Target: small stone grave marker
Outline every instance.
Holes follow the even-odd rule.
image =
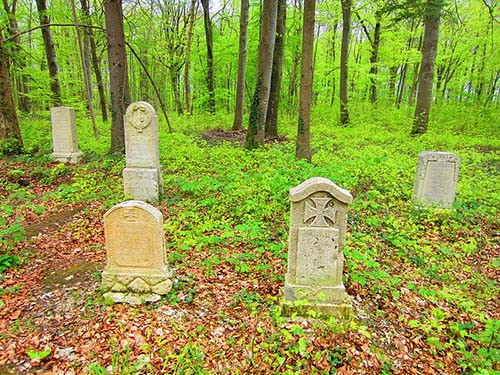
[[[78,148],[76,128],[76,119],[75,110],[70,107],[54,107],[50,109],[51,115],[52,138],[53,144],[53,152],[51,155],[55,160],[63,162],[78,163],[83,156],[83,153]]]
[[[130,104],[125,115],[125,135],[126,167],[123,171],[124,189],[124,194],[135,199],[145,201],[158,201],[162,186],[161,169],[159,159],[158,118],[154,109],[149,103],[141,101]]]
[[[416,205],[425,207],[430,206],[436,206],[442,208],[451,208],[455,200],[456,187],[458,179],[460,164],[460,158],[455,154],[448,152],[439,152],[425,151],[419,154],[418,163],[414,186],[414,201]]]
[[[109,297],[116,302],[124,302],[135,304],[145,301],[157,301],[161,295],[167,294],[172,288],[174,273],[167,263],[165,257],[164,235],[163,228],[163,218],[161,212],[154,207],[144,202],[132,200],[121,203],[110,209],[104,216],[105,235],[107,258],[107,264],[102,276],[102,288],[105,297]]]
[[[288,271],[285,278],[284,297],[284,308],[293,310],[297,306],[326,315],[342,316],[348,314],[351,309],[342,279],[343,263],[343,250],[346,234],[347,206],[352,202],[353,198],[349,191],[341,188],[326,178],[316,177],[307,180],[299,185],[290,189],[290,198],[291,202],[288,265]]]

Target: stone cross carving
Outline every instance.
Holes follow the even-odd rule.
[[[107,264],[102,276],[102,288],[105,293],[104,296],[110,298],[116,302],[125,302],[136,304],[145,301],[154,301],[160,299],[160,295],[167,294],[172,287],[174,272],[168,265],[165,259],[163,220],[161,212],[149,204],[139,201],[127,201],[113,207],[104,215],[104,219],[107,259]]]
[[[352,195],[346,190],[342,189],[326,178],[316,177],[308,180],[290,190],[291,210],[288,261],[288,269],[285,280],[284,297],[284,305],[286,309],[293,309],[293,302],[300,299],[302,308],[315,310],[323,314],[340,316],[345,314],[351,309],[342,280],[343,262],[343,248],[345,240],[347,215],[347,205],[352,202]]]
[[[315,204],[312,207],[309,202],[306,204],[305,213],[305,217],[304,219],[307,223],[310,219],[314,218],[313,222],[309,225],[314,226],[326,227],[330,226],[326,220],[328,218],[333,224],[335,221],[336,209],[328,205],[332,198],[321,198],[315,197],[310,200]]]
[[[455,200],[455,196],[460,166],[460,158],[455,154],[448,152],[437,152],[425,151],[419,154],[417,170],[415,178],[413,199],[416,205],[425,207],[430,206],[435,206],[441,208],[451,208]]]
[[[158,131],[158,119],[154,109],[148,102],[136,102],[129,105],[125,115],[125,138],[126,160],[126,167],[123,171],[124,189],[125,195],[138,200],[147,201],[158,201],[162,186],[161,170],[159,158]]]

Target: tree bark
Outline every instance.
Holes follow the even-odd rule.
[[[71,0],[72,12],[73,17],[75,25],[76,32],[83,72],[84,76],[85,92],[87,100],[87,109],[89,114],[91,118],[94,135],[94,137],[97,141],[99,138],[99,134],[96,122],[92,98],[91,75],[89,57],[87,60],[84,46],[84,42],[82,37],[77,16],[76,9],[75,1]]]
[[[343,19],[343,26],[342,37],[340,69],[340,125],[347,125],[349,122],[349,100],[348,77],[348,67],[349,45],[351,29],[351,16],[352,0],[341,0]]]
[[[90,52],[92,68],[94,72],[96,83],[98,90],[99,101],[101,112],[101,116],[103,121],[107,121],[108,117],[105,92],[101,70],[100,60],[97,54],[97,49],[93,32],[91,28],[85,28],[85,33],[87,38],[90,45]],[[82,11],[87,21],[91,21],[90,20],[89,6],[87,0],[80,0]]]
[[[207,51],[207,82],[209,98],[208,105],[208,111],[212,114],[216,112],[215,97],[214,75],[213,48],[212,24],[211,23],[209,11],[209,0],[201,0],[202,5],[204,13],[204,21],[206,41]]]
[[[17,65],[18,65],[20,73],[16,78],[17,85],[19,109],[27,114],[30,110],[29,87],[29,77],[26,71],[27,64],[26,55],[22,50],[21,43],[21,39],[19,35],[19,29],[16,17],[16,9],[17,1],[13,1],[10,5],[7,0],[3,0],[4,7],[7,14],[9,23],[8,32],[14,45],[13,51],[16,55],[14,60]]]
[[[237,84],[236,91],[236,96],[235,113],[232,130],[235,131],[243,129],[244,100],[245,95],[246,69],[246,59],[247,39],[248,29],[249,7],[249,0],[241,0],[240,25],[239,45],[238,62]]]
[[[374,34],[370,59],[370,100],[373,104],[378,100],[377,89],[377,83],[378,65],[377,67],[378,59],[378,54],[380,42],[380,33],[381,25],[378,19],[375,25]]]
[[[277,8],[277,2],[274,0],[264,0],[263,4],[262,13],[261,37],[259,46],[256,84],[251,106],[248,130],[245,145],[245,149],[254,149],[260,147],[264,142],[265,124],[271,83],[272,63],[275,40]]]
[[[52,106],[60,106],[62,103],[61,94],[61,90],[58,75],[58,67],[54,45],[50,29],[48,26],[41,28],[44,44],[49,73],[51,81],[50,85],[53,96],[52,101]],[[37,8],[39,13],[40,25],[46,25],[50,24],[50,20],[47,14],[47,9],[46,0],[36,0]]]
[[[265,133],[265,137],[268,138],[278,137],[278,121],[279,105],[281,90],[282,73],[284,58],[284,39],[286,28],[286,0],[278,0],[276,32],[275,43],[273,57],[270,94],[266,118]]]
[[[184,70],[184,88],[185,96],[186,112],[191,115],[192,111],[191,98],[190,79],[190,59],[192,40],[193,31],[194,23],[196,15],[196,0],[191,0],[190,10],[189,15],[189,22],[187,35],[186,42],[185,61]]]
[[[0,140],[5,141],[12,139],[15,140],[8,151],[14,153],[19,153],[23,146],[21,134],[19,126],[11,88],[11,82],[9,72],[9,67],[8,63],[9,57],[3,43],[3,32],[0,27]]]
[[[310,123],[311,105],[313,74],[313,56],[314,34],[314,24],[315,4],[314,0],[304,2],[303,30],[302,43],[302,55],[299,111],[296,146],[296,157],[299,159],[305,159],[310,162],[311,160],[310,135]]]
[[[425,22],[423,48],[416,106],[414,120],[411,134],[416,135],[426,133],[428,125],[429,116],[432,100],[432,94],[434,70],[438,43],[440,14],[441,10],[437,4],[438,0],[427,0],[427,12]]]
[[[110,152],[114,154],[120,153],[124,153],[124,116],[126,109],[130,102],[129,93],[128,80],[127,61],[125,47],[125,39],[123,27],[123,13],[121,0],[105,0],[104,4],[107,35],[107,39],[108,59],[110,75],[111,109],[112,114],[111,135],[111,145]]]

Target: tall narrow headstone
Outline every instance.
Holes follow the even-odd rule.
[[[144,202],[132,200],[121,203],[110,209],[104,216],[105,237],[107,258],[107,264],[102,276],[102,289],[105,293],[104,296],[112,299],[116,302],[124,302],[135,304],[145,301],[157,301],[161,295],[167,294],[172,288],[174,273],[167,263],[165,257],[164,235],[163,228],[163,218],[161,212],[154,207]]]
[[[162,186],[161,168],[159,160],[158,129],[158,118],[154,109],[148,102],[136,102],[129,105],[125,115],[125,137],[126,167],[123,171],[124,189],[124,194],[135,199],[145,201],[158,201]]]
[[[83,153],[78,149],[78,145],[76,129],[76,119],[75,110],[70,107],[54,107],[50,109],[51,115],[52,136],[53,146],[53,152],[51,155],[55,160],[63,162],[78,163],[83,156]]]
[[[430,206],[434,206],[442,208],[451,208],[455,200],[455,196],[460,166],[460,158],[456,155],[450,152],[437,152],[425,151],[419,154],[418,163],[414,186],[414,201],[416,205],[425,207]]]
[[[312,310],[327,315],[342,316],[348,314],[351,308],[342,279],[343,264],[344,260],[343,251],[346,236],[347,206],[352,202],[353,198],[349,191],[341,188],[326,178],[316,177],[308,180],[295,187],[290,189],[290,196],[291,204],[288,261],[288,271],[285,278],[284,297],[284,305],[286,309],[294,309],[299,305],[301,309]]]

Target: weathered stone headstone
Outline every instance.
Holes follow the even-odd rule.
[[[346,234],[347,206],[352,202],[353,198],[349,191],[341,188],[326,178],[316,177],[308,180],[295,187],[290,189],[290,198],[291,202],[288,265],[288,271],[285,278],[284,297],[284,305],[286,309],[293,309],[298,306],[307,310],[314,310],[322,314],[340,316],[348,314],[351,308],[342,280],[343,262],[343,250]],[[301,302],[294,304],[297,299]]]
[[[451,208],[454,203],[460,165],[460,158],[455,154],[448,152],[437,152],[425,151],[419,154],[418,163],[414,186],[414,201],[416,205],[427,207],[428,206],[436,206],[442,208]]]
[[[75,110],[70,107],[54,107],[50,109],[51,113],[52,138],[53,142],[53,152],[51,155],[55,160],[63,162],[78,163],[83,156],[83,153],[78,148],[76,128],[76,119]]]
[[[161,212],[154,207],[144,202],[132,200],[121,203],[110,209],[104,216],[105,235],[107,259],[107,264],[102,276],[102,289],[105,293],[104,296],[112,299],[116,302],[124,302],[135,304],[145,301],[157,301],[161,295],[167,294],[172,288],[174,273],[167,263],[165,257],[164,235],[163,228],[163,218]]]
[[[158,118],[154,109],[148,102],[136,102],[129,105],[125,115],[125,138],[126,160],[126,167],[123,171],[124,189],[124,194],[135,199],[145,201],[158,201],[162,186],[161,169],[159,159],[158,130]]]

